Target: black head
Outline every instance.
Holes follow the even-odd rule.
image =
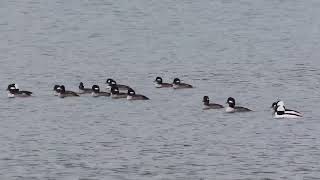
[[[113,85],[117,85],[117,84],[115,80],[111,80],[110,84]]]
[[[209,103],[209,97],[208,96],[204,96],[203,99],[203,101],[201,102]]]
[[[100,92],[100,89],[98,85],[93,85],[92,88],[93,92],[98,93]]]
[[[175,78],[173,82],[173,84],[180,84],[181,82],[179,78]]]
[[[277,106],[277,105],[279,101],[275,101],[277,102],[273,102],[271,108],[273,108],[276,112]]]
[[[57,85],[54,85],[54,86],[53,90],[56,91],[57,91],[57,89],[61,86]]]
[[[163,82],[163,81],[161,77],[156,77],[155,82],[159,83],[157,84],[162,84]]]
[[[116,85],[112,85],[111,88],[111,93],[114,94],[119,94],[119,89]]]
[[[82,89],[80,90],[84,89],[84,85],[83,82],[80,82],[79,87],[79,89]]]
[[[127,94],[132,96],[135,95],[135,91],[133,89],[129,88]]]
[[[227,102],[229,105],[229,107],[233,107],[231,108],[235,107],[235,99],[231,97],[230,96],[227,100]]]
[[[112,79],[107,79],[106,82],[106,84],[109,84],[111,80]]]
[[[16,84],[11,84],[9,85],[8,86],[7,91],[11,92],[9,93],[14,93],[19,91],[19,88],[18,90]]]
[[[16,89],[15,84],[9,84],[6,90],[8,91]]]
[[[64,85],[60,85],[62,86],[58,87],[58,92],[63,93],[65,92],[65,86]]]
[[[113,85],[111,84],[116,84],[116,81],[110,78],[108,80],[107,78],[106,84]]]

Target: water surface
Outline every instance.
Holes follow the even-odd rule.
[[[207,0],[198,2],[189,0],[138,1],[78,0],[61,1],[15,0],[0,2],[0,82],[3,90],[0,97],[0,179],[61,179],[74,180],[95,179],[148,180],[243,179],[316,179],[320,178],[319,151],[319,109],[320,28],[320,2],[316,0],[303,1],[293,0]],[[54,84],[64,84],[68,89],[77,90],[78,82],[83,81],[87,87],[97,83],[102,86],[109,76],[121,83],[126,84],[152,99],[145,102],[132,102],[87,96],[61,99],[53,96],[51,90]],[[209,95],[212,101],[223,104],[230,95],[236,98],[238,104],[253,109],[253,113],[227,114],[222,111],[202,111],[201,101],[203,95]],[[283,99],[288,107],[303,112],[304,118],[297,120],[273,120],[269,107],[278,98]],[[177,77],[197,87],[189,90],[155,89],[152,83],[156,76],[162,76],[167,83]],[[8,99],[4,90],[8,83],[17,82],[21,89],[32,90],[35,97],[20,99]]]

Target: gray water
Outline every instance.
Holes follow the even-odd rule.
[[[319,94],[320,82],[320,0],[205,0],[201,1],[181,0],[142,0],[138,1],[84,0],[53,0],[49,1],[31,0],[2,0],[0,4],[0,80],[2,91],[0,98],[0,179],[12,179],[23,180],[36,179],[91,180],[96,179],[135,180],[194,180],[273,179],[306,180],[320,178],[319,112],[320,100]],[[129,85],[152,100],[143,102],[86,97],[60,99],[52,95],[53,84],[64,84],[68,90],[76,90],[81,80],[89,87],[93,84],[103,85],[110,76],[120,83]],[[237,104],[253,109],[253,113],[227,114],[222,110],[202,111],[201,101],[203,95],[209,95],[212,101],[223,104],[230,95],[236,98]],[[287,107],[301,111],[305,116],[301,119],[273,120],[269,106],[279,98],[284,100]],[[162,76],[166,82],[171,82],[174,77],[179,77],[185,82],[192,84],[196,88],[187,90],[155,89],[152,82],[156,76]],[[5,88],[12,82],[18,83],[21,89],[34,91],[33,98],[7,99]]]

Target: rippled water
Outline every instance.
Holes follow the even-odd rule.
[[[301,1],[295,0],[215,0],[211,1],[171,0],[112,1],[92,0],[54,0],[50,1],[30,0],[0,1],[0,82],[3,90],[0,97],[0,179],[55,179],[80,180],[105,179],[154,179],[158,180],[177,179],[185,180],[238,179],[320,179],[319,127],[320,47],[320,0]],[[54,84],[65,84],[67,89],[76,90],[79,82],[83,81],[86,85],[103,84],[108,77],[112,77],[122,84],[129,84],[139,93],[147,95],[152,100],[145,102],[131,102],[86,96],[61,99],[53,96],[51,90]],[[239,104],[251,108],[255,112],[240,114],[227,114],[220,110],[203,111],[201,105],[202,95],[209,95],[212,101],[223,104],[229,96],[234,96]],[[303,112],[304,118],[297,120],[273,120],[269,107],[278,98],[284,99],[286,106]],[[162,76],[166,82],[176,77],[180,77],[184,82],[192,83],[196,88],[188,90],[154,89],[152,82],[156,76]],[[18,83],[21,89],[32,90],[35,97],[20,99],[8,99],[4,90],[11,81]]]

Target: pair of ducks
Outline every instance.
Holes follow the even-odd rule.
[[[156,77],[155,82],[154,80],[155,84],[155,87],[158,88],[165,88],[174,87],[172,88],[176,89],[193,88],[193,86],[189,84],[184,83],[183,84],[179,78],[174,78],[173,83],[164,83],[161,77]]]
[[[236,106],[235,99],[233,97],[229,97],[227,100],[228,107],[226,107],[225,111],[229,113],[240,112],[248,112],[253,111],[249,109],[244,107],[238,106]],[[208,96],[204,96],[203,99],[203,108],[204,110],[211,109],[220,109],[224,108],[224,106],[219,104],[212,103],[211,104]]]
[[[81,82],[80,81],[79,88],[79,93],[74,92],[72,91],[68,91],[66,90],[64,85],[55,85],[54,88],[55,95],[56,95],[62,98],[67,97],[75,97],[80,95],[78,94],[90,94],[94,97],[106,97],[110,96],[114,99],[126,98],[129,100],[148,100],[149,98],[143,95],[137,94],[136,94],[134,90],[128,86],[124,85],[119,85],[113,80],[108,78],[107,83],[108,85],[107,90],[111,91],[110,92],[106,92],[100,91],[100,87],[97,85],[93,85],[92,88],[85,88],[83,83]],[[125,92],[120,92],[122,91],[127,91]]]
[[[273,109],[274,113],[274,118],[278,119],[281,118],[299,118],[303,117],[301,113],[295,110],[287,109],[285,108],[284,103],[283,101],[277,101],[273,103],[271,107]],[[239,106],[235,106],[235,99],[231,97],[230,96],[227,100],[227,104],[230,105],[226,108],[226,112],[230,113],[235,112],[250,112],[251,110],[247,108]],[[203,107],[204,110],[211,109],[219,109],[224,108],[222,105],[218,104],[211,103],[209,102],[209,98],[208,96],[204,96],[203,98],[204,108]]]

